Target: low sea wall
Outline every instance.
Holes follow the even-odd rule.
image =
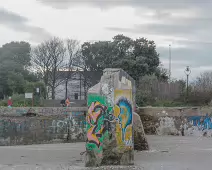
[[[205,136],[212,137],[212,108],[210,107],[172,107],[168,108],[160,107],[146,107],[144,108],[140,108],[139,107],[138,112],[141,117],[144,127],[146,134],[170,135],[202,136]]]
[[[46,143],[65,142],[86,141],[86,133],[85,116],[87,109],[82,107],[78,108],[62,108],[64,107],[56,108],[10,108],[2,107],[0,110],[0,145],[16,145],[33,144]]]
[[[74,142],[78,141],[83,142],[86,140],[86,123],[85,116],[87,111],[87,107],[36,107],[32,108],[28,107],[9,108],[5,107],[0,107],[0,146],[7,145],[17,145],[32,144],[47,143],[70,142]],[[141,118],[143,124],[144,130],[146,134],[171,135],[183,135],[208,136],[212,136],[212,107],[178,107],[174,108],[154,107],[144,107],[138,109],[137,112]]]
[[[14,108],[0,107],[0,146],[13,145],[39,144],[44,143],[50,143],[73,142],[86,142],[86,117],[87,107],[39,107],[32,107],[34,108],[26,107],[20,107]],[[140,120],[139,116],[134,116],[137,114],[133,114],[134,119],[135,141],[135,150],[144,150],[149,147],[143,142],[146,140],[141,120]]]

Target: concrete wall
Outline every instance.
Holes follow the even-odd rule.
[[[68,114],[73,111],[74,112],[87,112],[87,107],[32,107],[34,108],[28,107],[15,107],[11,108],[5,107],[0,107],[0,116],[4,115],[5,116],[23,116],[30,113],[33,113],[40,116],[42,115],[46,116],[55,115],[61,115]]]
[[[61,108],[0,108],[0,145],[12,145],[33,144],[44,143],[63,142],[86,141],[85,130],[86,127],[85,122],[85,113],[88,108],[65,108],[59,107]]]
[[[14,108],[0,107],[0,145],[10,145],[27,144],[42,143],[65,142],[68,140],[71,142],[76,141],[85,141],[87,137],[86,136],[85,115],[87,111],[87,107],[83,107],[65,108],[61,107],[23,108]],[[167,108],[161,107],[145,107],[143,108],[139,108],[137,112],[140,116],[143,123],[143,126],[146,134],[173,135],[182,135],[182,131],[184,128],[184,135],[197,135],[204,136],[202,135],[212,136],[212,107],[190,107],[186,108],[178,107]],[[67,135],[70,134],[70,137]]]
[[[138,111],[139,115],[140,115],[143,122],[145,132],[148,134],[171,135],[175,135],[200,136],[205,136],[212,137],[212,108],[210,107],[176,107],[169,108],[157,107],[147,107],[143,108],[139,108]]]
[[[205,114],[206,113],[210,113],[212,112],[212,108],[208,107],[141,107],[138,109],[139,113],[139,114],[143,114],[153,116],[159,117],[168,116],[178,116],[176,117],[185,116],[195,116],[199,115],[200,116]]]

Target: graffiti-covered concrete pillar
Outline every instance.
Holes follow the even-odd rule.
[[[86,149],[87,153],[86,160],[86,166],[116,165],[132,165],[134,161],[134,157],[133,128],[133,109],[135,105],[135,81],[125,72],[121,69],[105,69],[101,78],[101,82],[92,87],[88,92],[88,112],[86,117],[87,127],[87,136]]]

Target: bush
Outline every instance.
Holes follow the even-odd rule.
[[[190,103],[196,106],[204,105],[208,105],[211,101],[212,97],[212,92],[200,92],[196,91],[196,92],[189,93],[188,99],[188,103]]]
[[[159,100],[152,104],[153,107],[182,107],[188,105],[184,102],[176,101],[163,100]]]
[[[151,97],[150,97],[147,95],[137,92],[136,97],[136,104],[141,107],[143,106],[152,105],[152,103],[156,102],[155,101],[155,99]]]
[[[32,106],[32,99],[25,99],[25,95],[23,94],[15,94],[11,96],[12,98],[13,103],[13,107],[24,107],[24,106],[28,107]],[[40,100],[38,96],[34,96],[33,106],[41,106],[41,104]],[[6,100],[1,100],[0,102],[0,106],[7,106],[7,100],[9,99],[4,99]]]
[[[0,100],[0,106],[7,106],[7,101],[5,100]]]

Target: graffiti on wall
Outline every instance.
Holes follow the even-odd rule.
[[[196,126],[200,129],[198,130],[212,129],[212,122],[211,120],[212,116],[209,116],[207,113],[206,116],[192,116],[187,118],[188,122],[194,126]]]
[[[122,147],[124,146],[131,147],[133,146],[132,133],[133,132],[132,125],[132,118],[133,114],[132,105],[132,91],[130,90],[120,90],[116,89],[115,92],[115,100],[116,104],[114,108],[114,116],[115,116],[117,121],[116,126],[116,137],[118,145],[118,146]]]
[[[115,90],[115,94],[114,98],[116,102],[114,108],[110,107],[110,106],[107,102],[107,101],[106,97],[97,95],[90,94],[88,97],[88,107],[89,105],[88,113],[86,117],[87,127],[87,142],[86,146],[88,150],[94,150],[98,153],[101,154],[102,150],[102,143],[104,139],[104,137],[108,137],[108,136],[111,131],[113,127],[110,123],[115,123],[116,139],[117,143],[120,148],[122,148],[126,146],[128,148],[132,148],[133,146],[132,133],[133,135],[132,122],[132,118],[133,114],[132,107],[132,91],[130,90]]]
[[[35,116],[31,117],[23,116],[6,116],[0,117],[0,145],[4,145],[2,143],[3,140],[9,138],[10,140],[14,140],[17,143],[15,140],[19,138],[23,141],[19,141],[20,144],[30,143],[42,143],[42,141],[50,141],[56,139],[63,140],[61,141],[66,141],[66,136],[69,135],[71,137],[69,141],[76,139],[76,140],[85,141],[85,130],[86,124],[84,112],[68,112],[70,113],[65,115],[49,116]],[[8,144],[13,143],[12,141]]]
[[[87,141],[86,148],[89,150],[93,150],[99,154],[99,156],[102,156],[102,148],[103,150],[102,143],[105,136],[108,136],[108,131],[104,118],[108,116],[106,115],[113,109],[110,107],[108,107],[108,105],[106,101],[106,98],[103,96],[91,94],[89,95],[88,96],[88,108],[89,106],[88,112],[86,117],[87,127]]]
[[[166,116],[162,116],[156,119],[156,117],[149,117],[153,120],[150,121],[155,121],[150,124],[154,124],[151,134],[154,134],[155,132],[160,135],[173,135],[192,136],[205,136],[212,137],[212,130],[211,132],[212,126],[212,115],[206,114],[192,114],[196,116],[189,116],[188,117],[189,113],[185,113],[181,114],[184,116],[168,116],[169,114],[166,112],[164,111],[160,114],[166,115]],[[146,129],[146,130],[151,128],[147,126]],[[156,131],[153,130],[156,129]],[[157,120],[157,124],[156,122]]]
[[[68,135],[70,135],[70,138],[73,139],[80,139],[82,140],[86,138],[84,137],[85,131],[85,119],[84,114],[80,114],[76,116],[76,114],[75,112],[70,112],[65,118],[59,119],[53,119],[52,122],[51,126],[49,126],[49,132],[54,133],[52,134],[58,133],[56,134],[61,134],[61,133],[67,136]],[[75,115],[74,117],[72,114],[72,113]]]
[[[5,118],[0,120],[0,137],[6,138],[12,135],[14,136],[21,133],[25,132],[29,127],[29,126],[26,121],[18,119],[11,118],[9,119]]]
[[[101,144],[99,138],[101,138],[103,133],[104,128],[103,121],[103,117],[107,109],[107,107],[98,102],[92,102],[90,106],[88,111],[88,115],[86,119],[88,124],[90,127],[87,132],[87,136],[89,143],[93,143],[99,148]]]

